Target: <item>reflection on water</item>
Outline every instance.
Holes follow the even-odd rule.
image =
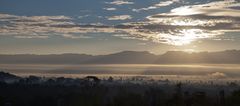
[[[240,77],[240,65],[236,64],[214,64],[192,65],[163,65],[143,64],[121,65],[120,64],[110,65],[33,65],[29,64],[19,65],[14,64],[14,65],[5,64],[1,64],[0,67],[1,70],[23,76],[34,75],[41,76],[58,77],[62,76],[67,77],[83,77],[89,75],[96,75],[102,78],[106,77],[113,76],[116,78],[120,77],[125,77],[125,78],[134,76],[138,76],[142,77],[146,79],[148,78],[161,79],[178,79],[176,80],[182,79],[186,80],[209,79],[220,80],[239,79]]]

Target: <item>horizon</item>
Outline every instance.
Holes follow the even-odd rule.
[[[67,54],[72,55],[70,54],[75,55],[85,55],[96,56],[107,55],[116,54],[124,52],[145,52],[155,55],[163,55],[169,52],[183,52],[189,54],[204,53],[214,53],[218,52],[233,51],[240,51],[240,49],[225,49],[227,50],[212,51],[188,51],[174,50],[163,52],[165,53],[157,54],[153,53],[149,51],[133,51],[129,50],[116,52],[105,54],[95,54],[79,53],[67,53],[51,54],[32,54],[28,53],[18,54],[0,54],[1,55],[66,55],[64,54],[69,55]]]

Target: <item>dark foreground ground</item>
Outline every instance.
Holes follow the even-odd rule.
[[[211,83],[207,83],[195,84],[176,82],[177,83],[172,83],[166,80],[160,83],[157,81],[151,82],[147,82],[143,81],[140,83],[136,83],[133,81],[117,81],[111,77],[107,79],[100,79],[94,76],[90,76],[83,78],[79,79],[65,78],[46,78],[31,76],[26,78],[22,78],[17,76],[2,72],[0,72],[0,106],[240,106],[240,91],[238,83],[231,82],[226,85],[219,85]]]

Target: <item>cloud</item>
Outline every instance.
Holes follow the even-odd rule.
[[[109,2],[105,2],[106,4],[119,5],[133,4],[135,3],[133,2],[126,1],[120,0],[116,0],[118,1]]]
[[[66,28],[61,29],[61,28],[57,26],[67,26],[76,25],[72,22],[68,20],[72,20],[71,19],[70,17],[62,16],[20,16],[5,14],[0,14],[0,23],[2,23],[4,24],[0,24],[0,35],[5,35],[3,36],[10,35],[14,36],[17,38],[48,38],[46,37],[53,35],[51,34],[63,33],[67,33],[72,31],[68,30],[67,32]]]
[[[91,38],[87,36],[82,36],[82,34],[98,32],[113,32],[109,30],[111,29],[109,27],[108,29],[101,27],[103,28],[97,29],[98,25],[100,27],[101,25],[97,23],[92,25],[79,25],[72,21],[73,19],[69,17],[65,16],[21,16],[5,14],[0,14],[0,36],[13,36],[16,38],[48,38],[52,36],[60,36],[68,38]]]
[[[239,4],[239,3],[234,0],[226,0],[224,1],[218,1],[212,2],[205,4],[196,5],[184,6],[178,8],[172,9],[170,13],[164,14],[167,15],[179,15],[181,16],[186,15],[184,16],[189,15],[204,14],[208,16],[227,16],[240,17],[239,9],[230,8],[240,5]]]
[[[118,10],[116,8],[102,8],[105,10],[111,11]]]
[[[192,42],[204,39],[215,40],[223,40],[224,38],[219,36],[227,32],[240,31],[240,15],[238,15],[240,12],[239,8],[239,3],[232,0],[227,1],[219,1],[203,4],[184,6],[172,9],[171,11],[165,13],[155,14],[146,17],[146,20],[142,21],[125,23],[113,25],[106,25],[101,23],[91,24],[81,24],[75,22],[71,17],[61,16],[21,16],[5,14],[0,14],[0,35],[3,36],[9,35],[14,36],[18,38],[47,38],[53,36],[61,36],[67,38],[89,38],[88,33],[108,33],[116,37],[119,37],[125,39],[134,39],[159,43],[178,46],[185,45],[192,43]],[[116,16],[105,17],[110,21],[117,20],[128,20],[133,18],[129,15],[120,15]]]
[[[170,1],[164,1],[154,5],[157,7],[168,6],[176,2],[179,2],[179,0],[172,0]]]
[[[118,15],[120,16],[115,16],[107,17],[108,20],[126,20],[131,19],[133,18],[129,15]]]
[[[226,78],[228,76],[225,74],[220,72],[216,72],[214,73],[208,74],[207,76],[214,79],[219,79]]]
[[[81,15],[83,16],[78,16],[79,19],[85,18],[91,16],[89,15]]]
[[[147,17],[148,21],[143,22],[133,23],[129,26],[133,25],[137,30],[138,34],[129,34],[131,35],[135,35],[137,39],[141,38],[142,39],[147,39],[158,43],[162,43],[179,46],[189,44],[195,41],[202,39],[220,39],[218,36],[228,32],[240,31],[240,10],[235,6],[239,6],[239,2],[232,0],[226,1],[219,1],[196,5],[184,6],[172,9],[170,12],[157,14],[153,15]],[[159,6],[163,6],[164,3]],[[166,5],[169,3],[165,3]]]
[[[42,36],[36,35],[32,35],[28,36],[30,35],[25,36],[21,36],[17,35],[13,37],[17,38],[28,39],[38,38],[43,39],[50,38],[47,36]]]
[[[132,37],[127,34],[114,34],[113,36],[122,38],[123,39],[137,39],[134,37]]]
[[[67,38],[76,39],[85,38],[85,39],[89,38],[93,38],[91,37],[82,35],[78,35],[68,34],[63,34],[63,37]]]
[[[170,0],[168,1],[162,1],[157,4],[155,4],[151,6],[144,8],[136,9],[132,9],[132,11],[137,12],[149,10],[156,9],[162,7],[168,6],[173,4],[179,2],[179,0]]]
[[[216,39],[217,35],[221,35],[225,33],[225,32],[229,32],[240,31],[240,26],[239,28],[240,20],[240,10],[238,9],[230,8],[234,5],[239,4],[239,3],[232,0],[228,0],[230,1],[222,1],[212,2],[205,4],[186,6],[176,8],[167,13],[163,13],[154,15],[147,17],[150,23],[147,27],[152,31],[159,32],[159,34],[158,34],[162,40],[167,41],[164,43],[175,45],[183,45],[188,44],[199,39]],[[168,29],[168,31],[164,31],[164,29]],[[164,32],[166,33],[161,33]]]

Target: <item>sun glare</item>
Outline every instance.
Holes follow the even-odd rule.
[[[183,30],[179,30],[174,33],[170,34],[161,34],[161,33],[157,35],[160,37],[160,38],[165,40],[165,43],[173,45],[180,46],[190,44],[190,43],[199,39],[209,38],[210,36],[202,30],[200,29],[181,29]]]

